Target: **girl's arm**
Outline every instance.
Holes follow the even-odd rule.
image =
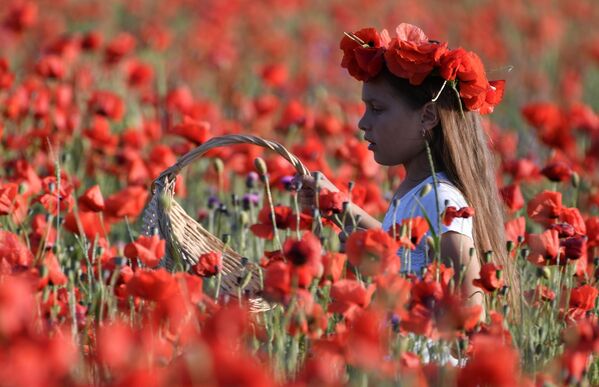
[[[296,176],[296,182],[301,182],[301,188],[298,194],[298,200],[299,204],[303,210],[313,208],[315,201],[315,190],[316,184],[314,176]],[[360,207],[353,203],[351,205],[348,209],[349,213],[346,219],[345,226],[349,226],[352,225],[351,218],[359,219],[356,226],[363,229],[380,228],[383,224],[369,214]],[[321,173],[318,184],[321,189],[327,188],[331,192],[339,192],[340,190]]]
[[[441,261],[447,265],[452,265],[455,271],[454,278],[456,284],[460,279],[460,269],[455,269],[456,268],[466,267],[464,272],[460,289],[466,301],[467,305],[484,305],[484,296],[481,289],[472,284],[473,279],[478,279],[481,267],[476,251],[471,258],[469,254],[470,248],[474,248],[473,240],[467,236],[454,231],[448,231],[442,234],[441,241]],[[481,316],[481,320],[485,320],[485,311],[484,307]]]

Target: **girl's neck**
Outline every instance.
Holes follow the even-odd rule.
[[[396,192],[396,197],[400,198],[406,193],[432,175],[432,171],[430,165],[426,152],[422,152],[409,162],[404,164],[406,170],[406,174],[404,180],[400,184]],[[436,174],[442,171],[440,170],[435,170]]]

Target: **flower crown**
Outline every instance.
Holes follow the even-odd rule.
[[[397,38],[391,38],[385,29],[380,34],[373,28],[365,28],[353,33],[346,33],[339,44],[344,54],[341,64],[356,80],[367,81],[377,76],[383,67],[383,62],[391,73],[398,77],[408,79],[411,85],[420,85],[428,75],[439,76],[445,80],[441,89],[433,99],[435,101],[447,83],[459,93],[461,104],[468,110],[487,114],[492,112],[503,96],[505,80],[488,81],[481,59],[475,53],[459,48],[451,50],[447,48],[447,43],[429,40],[421,29],[410,24],[402,23],[396,29]]]

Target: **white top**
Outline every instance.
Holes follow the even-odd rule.
[[[433,177],[431,175],[408,192],[401,198],[396,212],[392,201],[382,223],[383,230],[389,231],[393,224],[393,215],[396,214],[395,223],[401,224],[402,220],[418,216],[424,217],[423,208],[432,224],[433,228],[438,236],[437,215],[434,187],[423,197],[419,197],[422,188],[427,184],[433,185]],[[414,250],[399,248],[398,253],[401,260],[401,271],[409,271],[421,275],[421,269],[429,263],[428,254],[429,249],[425,238],[431,234],[430,229],[421,240]],[[437,189],[439,213],[442,213],[446,206],[444,202],[448,201],[447,206],[452,206],[458,209],[468,205],[461,191],[452,184],[444,172],[436,172],[438,183]],[[449,226],[445,226],[441,219],[439,223],[442,234],[448,231],[455,231],[472,238],[473,221],[471,216],[470,218],[455,218]]]

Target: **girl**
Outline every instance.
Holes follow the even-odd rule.
[[[382,223],[352,203],[348,210],[352,215],[359,218],[359,228],[382,228],[386,230],[405,219],[428,216],[436,234],[441,236],[440,255],[443,262],[454,267],[457,281],[461,269],[464,273],[460,288],[470,304],[483,304],[483,293],[471,283],[479,276],[482,258],[492,250],[491,261],[503,266],[507,284],[514,288],[514,269],[508,260],[505,244],[502,209],[495,181],[492,155],[487,146],[487,139],[481,123],[481,113],[489,113],[501,99],[503,81],[488,82],[481,61],[475,54],[461,49],[449,50],[446,44],[429,40],[419,28],[402,23],[396,30],[397,36],[392,39],[386,31],[380,34],[370,28],[345,35],[340,45],[344,53],[342,64],[356,79],[363,81],[362,96],[366,109],[358,125],[377,163],[388,166],[403,164],[406,171],[405,178],[397,189]],[[412,251],[399,251],[402,270],[418,274],[433,259],[433,252],[428,247],[425,237]],[[455,218],[449,226],[437,221],[439,215],[448,205],[457,208],[471,207],[476,211],[473,217]],[[313,207],[316,185],[314,177],[303,177],[299,199],[303,208]],[[318,180],[318,187],[334,191],[340,190],[322,175]]]

